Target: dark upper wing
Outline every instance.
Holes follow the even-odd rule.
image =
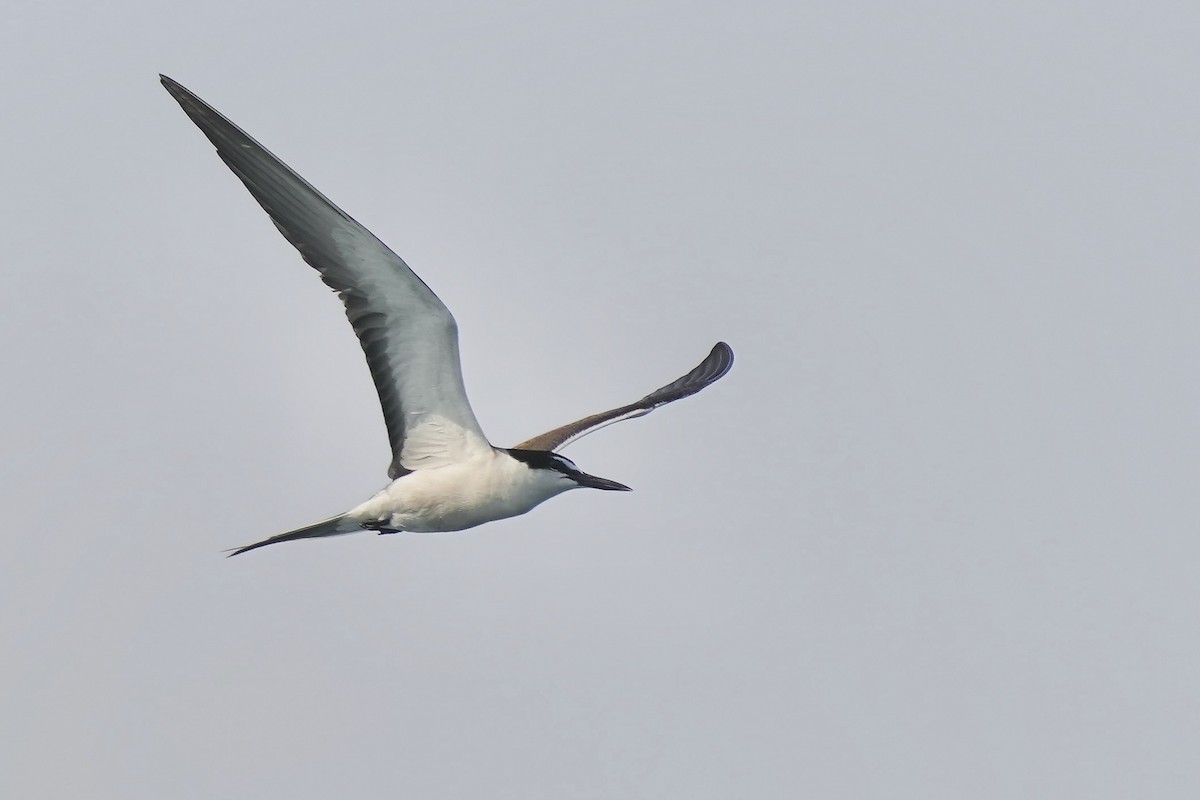
[[[725,342],[719,342],[699,365],[681,378],[659,389],[634,403],[589,416],[547,432],[516,445],[515,449],[536,450],[557,450],[586,435],[610,424],[644,415],[663,405],[694,394],[723,377],[731,368],[734,358],[732,349]]]
[[[465,441],[487,443],[466,397],[460,366],[456,323],[447,308],[413,271],[388,247],[247,134],[184,87],[165,76],[160,76],[164,86],[217,149],[218,154],[249,190],[286,238],[342,299],[348,317],[364,351],[380,399],[393,453],[389,475],[396,478],[424,459],[450,457]],[[414,430],[421,430],[419,453],[405,457],[404,444]]]

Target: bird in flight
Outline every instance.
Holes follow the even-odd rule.
[[[658,407],[696,393],[725,375],[734,363],[731,347],[720,341],[699,365],[682,377],[632,403],[577,420],[507,448],[495,448],[484,435],[467,399],[461,372],[456,322],[444,304],[398,255],[266,149],[189,90],[164,75],[161,83],[209,140],[289,242],[339,296],[363,350],[379,396],[392,453],[388,485],[361,504],[340,515],[233,550],[231,556],[280,542],[361,532],[450,532],[525,513],[553,496],[578,487],[627,492],[628,486],[583,472],[558,450],[601,427],[650,413]]]

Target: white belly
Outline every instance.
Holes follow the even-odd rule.
[[[417,532],[448,532],[466,529],[494,520],[523,514],[542,502],[575,486],[574,482],[557,473],[532,469],[503,453],[490,451],[465,461],[428,469],[420,469],[400,477],[363,504],[348,512],[348,516],[369,526],[376,525],[387,529]]]

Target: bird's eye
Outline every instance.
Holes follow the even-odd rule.
[[[577,466],[569,459],[565,457],[561,456],[556,456],[557,460],[562,464],[572,471],[578,472],[579,470]]]

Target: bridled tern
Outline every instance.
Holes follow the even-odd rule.
[[[344,514],[236,549],[231,556],[279,542],[360,532],[450,532],[525,513],[551,497],[575,488],[629,491],[624,484],[584,473],[558,450],[600,427],[647,414],[660,406],[699,392],[726,374],[733,362],[732,349],[721,341],[696,368],[677,380],[628,405],[595,414],[554,429],[507,449],[493,447],[484,435],[469,404],[462,379],[455,321],[447,308],[399,256],[253,139],[190,91],[164,75],[162,83],[271,218],[283,235],[339,296],[363,350],[378,393],[392,451],[388,486]]]

